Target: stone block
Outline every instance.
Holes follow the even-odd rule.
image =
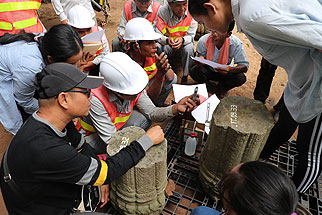
[[[150,148],[145,155],[136,166],[132,168],[125,174],[118,179],[111,183],[110,199],[114,208],[120,212],[120,214],[128,215],[137,214],[143,215],[154,214],[160,214],[165,204],[165,196],[164,191],[167,184],[167,143],[166,140],[161,143]],[[111,156],[115,154],[120,150],[130,144],[132,141],[137,140],[145,133],[143,129],[137,127],[131,126],[120,131],[112,135],[111,141],[107,147],[107,153]]]
[[[273,118],[265,106],[261,102],[243,97],[233,96],[222,99],[215,110],[210,125],[210,132],[205,146],[200,157],[199,168],[199,176],[204,190],[213,197],[216,195],[215,189],[215,185],[219,179],[229,172],[234,166],[240,163],[258,159],[259,155],[263,148],[267,140],[269,134],[274,124]]]

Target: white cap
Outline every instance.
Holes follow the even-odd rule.
[[[152,25],[147,19],[137,17],[139,18],[134,18],[129,21],[126,25],[125,28],[124,39],[130,41],[150,40],[156,40],[162,37],[161,36],[161,35],[155,32]]]
[[[105,80],[103,84],[107,88],[116,92],[128,95],[135,95],[139,93],[144,90],[148,83],[148,77],[144,69],[137,63],[130,58],[127,54],[120,52],[111,52],[104,57],[100,64],[100,73],[104,78]]]
[[[92,18],[90,12],[86,7],[79,5],[75,5],[68,11],[67,18],[67,23],[72,26],[76,28],[81,28],[79,29],[86,28],[90,28],[94,26],[95,25],[95,21]]]

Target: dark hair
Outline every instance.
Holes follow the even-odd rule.
[[[189,0],[188,3],[188,8],[189,12],[192,16],[195,15],[208,15],[208,11],[207,10],[203,5],[205,3],[207,3],[211,0]]]
[[[230,23],[228,28],[227,33],[231,32],[234,28],[235,24],[235,20],[233,19]]]
[[[38,42],[40,50],[44,60],[48,64],[47,56],[51,56],[54,62],[66,62],[68,58],[69,58],[77,54],[83,48],[83,44],[79,36],[78,32],[68,25],[63,24],[59,24],[52,27],[43,37],[39,37],[37,41],[35,41],[35,35],[30,33],[25,33],[24,31],[19,34],[4,34],[0,39],[0,45],[3,45],[18,41],[35,42]]]
[[[281,171],[278,167],[263,162],[255,161],[242,164],[237,172],[230,172],[225,178],[221,184],[221,192],[227,196],[229,201],[228,203],[237,214],[242,215],[289,215],[294,212],[295,212],[298,200],[297,192],[294,184],[288,176]]]

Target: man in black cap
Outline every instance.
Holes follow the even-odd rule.
[[[80,199],[81,185],[93,185],[98,186],[107,184],[119,177],[135,164],[145,155],[145,151],[153,145],[162,142],[165,137],[160,126],[151,128],[139,140],[135,141],[111,158],[106,155],[95,156],[92,149],[84,140],[75,128],[72,119],[76,117],[87,116],[90,107],[91,89],[99,87],[103,83],[103,78],[87,76],[74,66],[64,63],[54,63],[46,67],[37,75],[35,80],[36,90],[35,96],[39,98],[39,111],[34,113],[21,128],[10,144],[3,158],[1,169],[1,187],[3,195],[9,214],[56,215],[74,214],[73,208],[77,207]]]

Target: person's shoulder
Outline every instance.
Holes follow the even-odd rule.
[[[233,43],[238,44],[242,44],[243,43],[237,36],[233,35],[232,36],[231,34],[230,39],[232,42]]]

